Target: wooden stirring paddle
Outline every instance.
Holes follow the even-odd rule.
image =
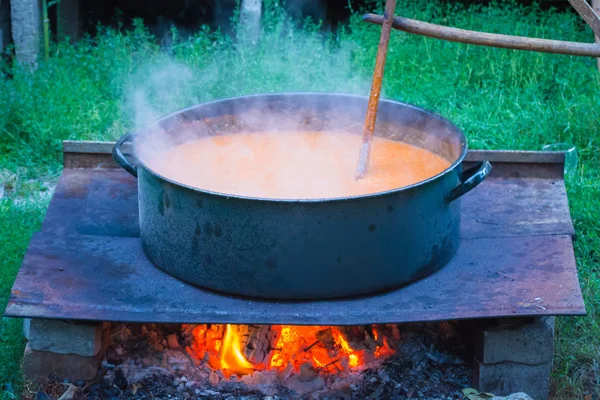
[[[363,130],[362,143],[360,150],[358,164],[355,177],[356,180],[363,178],[367,171],[375,125],[381,89],[385,63],[388,49],[389,40],[393,22],[396,4],[396,0],[387,0],[384,13],[384,17],[374,72],[366,116]]]

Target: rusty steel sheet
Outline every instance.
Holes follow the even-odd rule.
[[[585,309],[578,280],[571,238],[574,233],[562,173],[563,155],[534,152],[470,152],[467,158],[472,161],[489,158],[494,160],[494,174],[462,200],[461,246],[455,257],[441,270],[410,285],[374,296],[342,300],[291,302],[274,302],[236,298],[200,289],[182,282],[154,267],[145,257],[139,239],[137,189],[135,180],[122,170],[114,169],[106,159],[111,145],[90,143],[76,144],[65,143],[65,162],[73,157],[73,165],[86,168],[66,168],[62,174],[46,215],[41,231],[34,235],[12,290],[5,316],[63,319],[144,322],[326,324],[357,324],[544,315],[584,315]]]
[[[118,236],[139,237],[137,191],[137,182],[132,176],[120,169],[64,169],[60,177],[46,214],[41,230],[57,233],[76,232],[81,234],[103,236]]]
[[[565,185],[563,180],[558,180],[534,178],[491,178],[483,183],[470,193],[462,198],[461,209],[461,238],[468,238],[546,235],[561,234],[574,235],[574,228],[571,219]]]
[[[317,301],[273,302],[231,297],[200,289],[182,282],[154,267],[144,256],[139,238],[80,235],[53,235],[42,232],[34,236],[12,291],[5,316],[16,317],[53,318],[76,320],[102,320],[136,322],[187,323],[242,323],[320,325],[344,325],[409,322],[480,318],[555,315],[583,315],[585,311],[577,275],[571,239],[569,235],[464,239],[458,253],[444,268],[425,278],[399,289],[373,296],[343,300]]]
[[[461,237],[467,238],[563,234],[572,235],[574,230],[570,216],[565,187],[563,180],[534,178],[514,178],[490,177],[475,190],[463,197],[461,215]],[[136,180],[123,170],[107,169],[65,169],[59,181],[42,227],[43,232],[73,232],[89,235],[139,237],[137,194]]]

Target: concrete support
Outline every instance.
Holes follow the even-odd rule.
[[[58,17],[58,25],[57,29],[58,35],[58,40],[62,41],[68,38],[72,42],[77,41],[81,36],[82,29],[81,26],[81,0],[60,0],[58,7],[59,12]]]
[[[24,333],[30,348],[37,351],[48,351],[60,354],[69,354],[85,356],[93,356],[99,353],[102,347],[102,324],[96,323],[79,323],[59,320],[37,319],[33,319],[24,322]]]
[[[261,29],[262,0],[242,0],[240,6],[240,26],[242,38],[247,41],[254,44],[257,43],[260,37]]]
[[[498,324],[482,327],[476,335],[475,344],[476,348],[474,368],[474,386],[479,390],[504,396],[517,392],[524,392],[537,400],[547,399],[549,394],[550,375],[553,365],[554,317],[544,317],[532,319],[516,319],[507,324]]]
[[[44,351],[36,351],[27,346],[24,353],[23,362],[23,372],[26,378],[31,381],[42,382],[51,374],[60,377],[60,379],[68,379],[72,382],[76,382],[80,380],[90,380],[95,378],[101,361],[102,356],[99,352],[97,355],[90,357],[68,354],[61,354]]]
[[[39,0],[11,0],[11,15],[12,37],[15,48],[15,53],[18,61],[34,66],[36,64],[41,45],[41,6]]]
[[[97,322],[93,323],[82,323],[65,321],[38,319],[24,319],[24,335],[28,342],[24,355],[23,364],[23,371],[28,380],[43,381],[49,374],[53,374],[62,379],[69,379],[73,381],[94,379],[104,350],[108,344],[108,340],[110,332],[110,324]]]

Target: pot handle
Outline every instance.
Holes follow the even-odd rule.
[[[458,186],[451,190],[445,198],[446,202],[451,202],[462,196],[480,184],[492,171],[492,167],[489,161],[482,161],[462,172],[461,177],[461,182]]]
[[[112,151],[112,155],[115,162],[133,176],[137,178],[137,170],[135,166],[129,162],[122,152],[121,148],[123,144],[128,142],[132,142],[132,134],[127,134],[119,138],[115,144]]]

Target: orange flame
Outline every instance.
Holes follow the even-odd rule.
[[[230,324],[226,325],[225,333],[220,351],[220,364],[222,369],[241,376],[242,375],[250,374],[255,371],[253,364],[246,359],[242,353],[241,344],[242,343],[241,338]]]
[[[348,356],[349,360],[349,365],[354,368],[358,366],[359,364],[359,358],[357,354],[355,354],[355,351],[350,347],[348,343],[345,339],[342,334],[338,332],[336,336],[336,340],[337,339],[339,344],[344,351]]]

